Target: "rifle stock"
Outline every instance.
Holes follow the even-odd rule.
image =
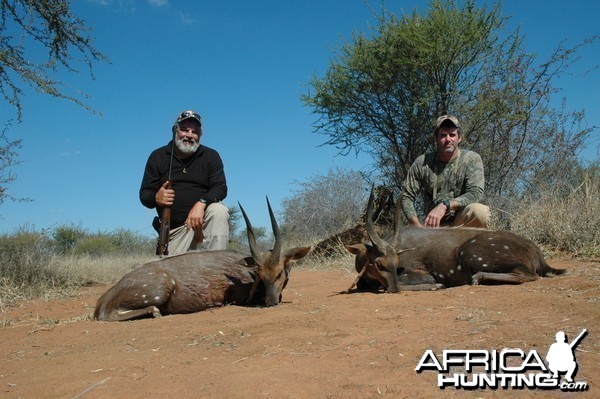
[[[161,219],[161,223],[159,237],[157,252],[157,255],[164,256],[168,255],[168,248],[170,229],[171,207],[166,207],[162,210]]]

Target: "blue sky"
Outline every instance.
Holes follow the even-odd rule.
[[[319,146],[326,138],[312,131],[316,116],[299,101],[314,74],[322,77],[334,52],[355,31],[368,32],[377,22],[372,10],[379,10],[380,1],[349,0],[80,0],[72,3],[73,12],[94,29],[95,47],[108,56],[112,63],[94,65],[95,80],[91,80],[84,67],[79,74],[60,74],[56,77],[65,83],[65,90],[75,93],[80,88],[91,96],[86,102],[104,115],[94,115],[71,103],[25,90],[23,123],[9,131],[9,136],[23,138],[19,165],[12,169],[18,180],[9,186],[9,194],[34,200],[21,203],[8,201],[0,205],[0,233],[10,233],[26,225],[41,229],[72,223],[93,232],[123,227],[148,235],[154,234],[150,224],[155,212],[140,205],[138,192],[146,159],[152,150],[169,142],[173,120],[181,110],[193,108],[203,116],[203,144],[218,150],[224,160],[230,192],[224,203],[231,206],[240,201],[257,227],[269,225],[264,196],[268,195],[276,211],[281,211],[281,200],[291,195],[295,182],[326,174],[331,167],[366,169],[370,160],[365,156],[337,156],[334,148]],[[520,26],[529,51],[545,57],[562,39],[570,46],[599,32],[600,1],[514,0],[505,2],[503,9],[512,27]],[[581,76],[587,69],[600,64],[600,50],[597,43],[581,52],[582,61],[572,70],[573,74],[556,81],[571,110],[585,109],[589,126],[600,121],[600,71]],[[386,8],[397,14],[425,8],[428,1],[385,1]],[[599,132],[595,130],[583,157],[589,161],[598,157]],[[5,102],[0,109],[0,122],[14,116]]]

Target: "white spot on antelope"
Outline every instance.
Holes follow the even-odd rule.
[[[472,239],[471,242],[471,243],[475,243],[476,241],[476,239]]]
[[[482,257],[478,257],[478,261],[482,261]]]
[[[454,274],[454,269],[450,269],[449,272],[450,274]]]
[[[148,301],[146,300],[143,301],[144,304],[148,304]]]
[[[504,245],[504,247],[507,251],[508,250],[511,248],[507,245]]]
[[[155,296],[154,298],[157,302],[160,298],[160,296]]]
[[[488,267],[488,265],[489,264],[486,263],[482,264],[482,267]]]
[[[459,264],[457,267],[458,272],[459,271],[462,270],[462,266]]]
[[[489,236],[491,237],[488,237],[488,240],[493,240],[493,237]]]
[[[142,294],[141,296],[142,298],[146,298],[148,296],[146,294]]]
[[[143,287],[147,287],[147,284],[143,284]]]

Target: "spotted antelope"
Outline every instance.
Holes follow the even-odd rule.
[[[366,229],[372,244],[358,244],[346,246],[347,250],[355,255],[355,266],[358,276],[346,293],[355,288],[359,290],[383,290],[394,293],[403,290],[432,290],[470,284],[519,284],[535,280],[540,277],[563,274],[566,270],[553,268],[547,264],[539,248],[531,241],[511,232],[459,227],[437,228],[426,228],[410,226],[400,227],[400,205],[396,204],[394,233],[389,239],[382,239],[375,229],[372,219],[372,193],[367,208]]]
[[[258,251],[253,228],[243,208],[240,206],[247,228],[251,256],[229,250],[200,252],[190,252],[147,263],[129,272],[99,298],[93,315],[96,320],[111,321],[122,321],[148,317],[158,317],[168,314],[192,313],[227,304],[244,305],[274,306],[280,303],[282,292],[288,282],[291,266],[290,261],[300,259],[310,252],[311,247],[298,247],[283,252],[281,234],[267,198],[268,208],[275,240],[273,250],[262,253]]]

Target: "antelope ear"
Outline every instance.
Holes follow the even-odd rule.
[[[352,245],[346,245],[345,248],[351,253],[355,255],[363,255],[367,253],[367,247],[363,244],[354,244]]]
[[[397,253],[397,255],[399,255],[405,252],[412,251],[416,249],[417,248],[410,248],[408,249],[398,250]]]
[[[252,256],[248,256],[248,257],[243,258],[236,262],[236,263],[244,266],[253,267],[258,266],[258,264]]]
[[[297,247],[290,249],[286,252],[284,256],[285,261],[286,265],[288,261],[293,260],[297,260],[302,258],[308,254],[312,249],[312,247],[308,246],[310,247]]]

